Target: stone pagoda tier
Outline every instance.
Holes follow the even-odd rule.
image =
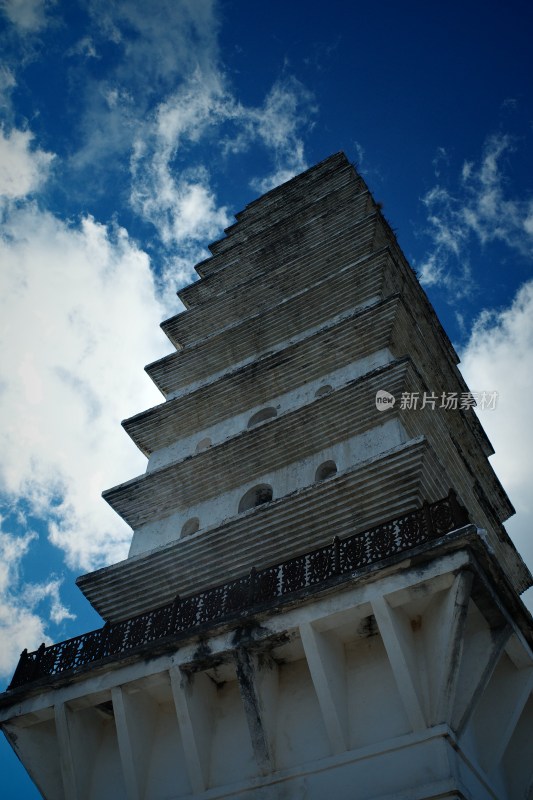
[[[106,500],[134,530],[128,559],[78,578],[78,586],[107,623],[102,629],[22,655],[9,689],[0,698],[1,726],[45,798],[64,800],[206,798],[377,798],[526,798],[531,790],[530,745],[533,720],[533,634],[530,615],[518,597],[533,581],[502,525],[514,511],[487,458],[494,452],[472,408],[472,397],[457,367],[458,357],[367,186],[341,152],[249,204],[196,268],[200,279],[178,293],[187,310],[161,324],[175,351],[145,368],[164,396],[164,402],[123,422],[125,430],[148,459],[146,473],[103,493]]]

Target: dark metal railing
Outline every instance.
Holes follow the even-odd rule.
[[[121,622],[105,625],[101,628],[47,647],[43,644],[34,652],[23,651],[9,688],[14,689],[37,680],[79,670],[92,663],[117,657],[167,640],[179,638],[200,628],[237,618],[248,612],[278,604],[279,600],[301,592],[318,590],[336,578],[346,576],[439,537],[468,523],[468,515],[451,489],[447,497],[365,531],[340,539],[335,536],[330,544],[276,565],[257,570],[253,567],[248,575],[184,598],[177,598],[171,603]]]

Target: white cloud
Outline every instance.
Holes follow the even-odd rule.
[[[447,167],[449,164],[449,155],[445,147],[441,146],[437,148],[436,154],[432,162],[435,176],[439,178],[443,169],[443,167]]]
[[[30,131],[25,131],[14,129],[7,135],[0,127],[0,198],[11,200],[21,198],[38,190],[43,185],[47,178],[49,169],[54,156],[37,148],[31,148],[33,137]]]
[[[533,254],[533,204],[518,198],[507,196],[504,158],[513,152],[513,142],[510,136],[499,134],[488,137],[485,143],[479,165],[467,160],[463,163],[460,179],[454,192],[440,184],[434,187],[422,198],[427,210],[429,227],[428,233],[433,243],[432,248],[421,263],[415,264],[423,284],[427,286],[443,284],[464,295],[470,285],[470,276],[464,265],[468,263],[469,244],[474,242],[483,246],[493,242],[502,242],[522,255],[529,257]]]
[[[24,534],[15,534],[6,529],[4,521],[0,516],[0,677],[11,676],[23,647],[31,650],[35,649],[44,641],[50,640],[47,634],[47,625],[51,623],[58,625],[67,620],[72,620],[76,618],[63,603],[60,596],[62,579],[52,575],[43,583],[28,583],[23,580],[23,562],[27,556],[31,558],[31,546],[39,538],[35,532],[29,531]]]
[[[268,175],[259,175],[251,182],[255,191],[265,191],[306,168],[302,133],[314,111],[310,93],[295,79],[287,75],[275,83],[259,106],[244,106],[235,95],[218,58],[216,4],[208,0],[180,0],[179,4],[159,0],[151,4],[149,16],[138,0],[127,0],[119,5],[97,0],[90,7],[93,23],[90,42],[97,53],[105,40],[116,44],[114,63],[101,79],[86,83],[83,110],[80,116],[83,144],[71,158],[68,166],[80,170],[101,171],[107,182],[110,170],[121,169],[124,155],[130,158],[130,202],[135,214],[154,225],[163,279],[177,266],[180,277],[191,277],[192,265],[206,257],[205,244],[219,237],[231,220],[226,207],[218,200],[212,178],[205,165],[205,147],[224,160],[255,147],[260,149],[263,164],[266,156],[272,164]]]
[[[0,65],[0,108],[9,108],[10,104],[10,96],[13,89],[16,85],[16,80],[12,71],[6,65]]]
[[[533,201],[529,203],[526,217],[523,222],[524,229],[529,236],[533,237]]]
[[[357,158],[357,167],[361,169],[365,160],[365,149],[358,140],[353,140],[352,144],[355,150]]]
[[[103,189],[113,172],[121,183],[128,179],[122,168],[128,156],[130,165],[129,188],[132,209],[144,220],[154,224],[163,272],[166,276],[170,263],[178,263],[181,274],[190,276],[193,263],[206,257],[205,243],[219,237],[223,228],[232,221],[226,208],[217,198],[212,178],[205,166],[205,149],[209,147],[212,156],[227,159],[255,147],[261,150],[261,163],[270,160],[269,174],[257,175],[251,186],[257,191],[264,191],[307,168],[302,135],[314,112],[310,92],[289,74],[276,81],[261,104],[245,106],[237,98],[220,62],[217,39],[219,24],[214,0],[156,0],[150,4],[150,15],[138,0],[126,0],[116,5],[103,0],[93,0],[88,9],[92,21],[85,37],[80,40],[74,50],[93,55],[113,41],[114,59],[103,65],[98,78],[89,78],[84,85],[79,120],[81,146],[71,155],[67,167],[95,182],[97,190]]]
[[[470,339],[461,355],[461,369],[470,388],[494,390],[499,392],[497,408],[493,411],[479,412],[482,423],[496,451],[491,461],[518,513],[506,525],[519,551],[532,570],[533,566],[533,541],[531,534],[533,523],[533,505],[531,493],[531,453],[533,449],[533,429],[531,425],[531,410],[533,401],[533,279],[522,286],[511,305],[502,311],[483,312],[475,323]]]
[[[312,103],[312,95],[300,82],[290,77],[275,83],[265,99],[262,108],[249,110],[248,115],[251,134],[261,141],[271,153],[274,159],[275,169],[271,175],[251,181],[251,187],[261,192],[265,192],[306,169],[308,165],[304,156],[304,145],[301,133],[302,129],[316,111]]]
[[[46,4],[45,0],[0,0],[0,8],[14,25],[19,28],[21,33],[35,33],[44,27],[46,23]]]
[[[62,579],[55,577],[51,577],[47,582],[38,584],[29,584],[24,587],[21,595],[29,606],[33,607],[47,599],[50,604],[50,620],[57,625],[67,619],[72,620],[76,618],[61,601],[60,594],[60,588],[62,584]]]
[[[98,54],[92,37],[87,35],[81,38],[75,45],[71,47],[67,53],[70,56],[81,56],[87,58],[100,58],[99,54]]]
[[[131,242],[125,230],[102,226],[89,217],[72,226],[28,203],[8,210],[0,243],[0,257],[3,267],[0,277],[0,344],[3,354],[0,376],[0,414],[6,424],[0,433],[0,489],[12,502],[24,497],[34,513],[49,518],[50,540],[64,551],[70,567],[86,569],[125,557],[131,532],[99,496],[101,491],[144,470],[145,461],[121,429],[120,420],[161,400],[160,396],[143,372],[143,366],[169,349],[157,325],[165,314],[156,296],[148,257]]]
[[[103,38],[109,39],[121,47],[124,56],[115,66],[115,79],[136,85],[136,90],[144,95],[169,90],[175,81],[189,74],[196,66],[205,71],[216,58],[218,25],[215,16],[216,3],[212,0],[151,0],[148,14],[146,5],[138,0],[123,0],[118,4],[111,4],[106,0],[93,0],[88,8]]]
[[[96,53],[113,42],[115,57],[101,78],[87,81],[84,87],[84,106],[79,120],[85,142],[70,162],[75,166],[94,169],[96,164],[105,162],[106,157],[128,153],[139,131],[162,98],[171,97],[182,83],[188,83],[197,69],[206,75],[213,71],[217,58],[217,24],[212,0],[180,0],[176,3],[165,0],[152,0],[148,14],[145,5],[137,0],[124,0],[120,3],[110,3],[106,0],[92,0],[87,9],[92,18],[91,45]],[[103,168],[107,170],[110,166],[106,162]]]
[[[197,70],[190,80],[159,106],[155,114],[141,130],[135,142],[131,164],[132,174],[131,202],[133,207],[141,216],[154,224],[165,246],[170,247],[177,245],[193,248],[194,256],[198,255],[199,246],[217,236],[230,220],[227,210],[217,206],[215,196],[209,184],[209,176],[205,167],[189,168],[180,172],[175,163],[179,148],[186,143],[196,143],[208,129],[235,113],[233,101],[225,92],[217,76],[212,74],[206,79]]]
[[[200,143],[213,142],[215,148],[220,139],[221,155],[238,154],[258,145],[263,146],[273,159],[273,173],[250,182],[256,190],[263,192],[287,180],[306,168],[303,141],[299,132],[311,112],[309,93],[293,78],[275,83],[261,107],[244,107],[227,89],[221,74],[215,70],[205,74],[198,69],[175,93],[160,104],[154,116],[140,129],[135,143],[131,162],[132,174],[131,202],[135,210],[154,224],[166,247],[189,247],[197,260],[205,255],[199,251],[199,244],[213,239],[231,221],[227,209],[218,205],[205,166],[180,171],[180,148],[186,148],[190,160],[190,148]],[[222,136],[218,135],[221,130],[228,131]]]
[[[1,530],[2,519],[0,517],[0,676],[7,676],[11,674],[23,648],[34,649],[45,639],[45,623],[26,600],[21,590],[19,575],[20,563],[27,553],[32,541],[37,537],[33,532],[18,537]]]

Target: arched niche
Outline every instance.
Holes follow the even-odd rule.
[[[332,391],[332,386],[328,384],[327,384],[318,388],[315,393],[315,397],[318,398],[324,396]]]
[[[337,468],[336,464],[333,460],[329,460],[322,463],[317,469],[315,473],[315,482],[322,481],[334,476],[337,472]]]
[[[199,530],[200,524],[198,517],[192,517],[183,524],[181,531],[181,538],[186,537],[191,535]]]
[[[253,487],[244,494],[239,503],[238,512],[241,513],[265,503],[271,501],[273,497],[273,491],[271,486],[267,484],[260,484]]]
[[[252,415],[247,424],[247,428],[250,428],[262,422],[277,416],[277,410],[273,407],[268,407],[261,409]]]

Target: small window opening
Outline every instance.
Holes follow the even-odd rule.
[[[332,386],[328,384],[327,384],[318,388],[316,392],[315,393],[315,397],[318,398],[330,393],[332,390]]]
[[[239,503],[238,512],[241,513],[265,503],[270,502],[273,496],[273,491],[271,486],[267,484],[260,484],[251,488],[244,494]]]
[[[207,449],[212,445],[212,441],[210,437],[205,437],[205,438],[199,441],[196,447],[196,453],[199,453]]]
[[[322,481],[334,476],[337,472],[337,467],[334,461],[330,460],[320,465],[317,469],[315,475],[315,482]]]
[[[181,532],[181,537],[186,537],[198,531],[200,526],[198,517],[193,517],[186,521],[182,527]]]
[[[264,421],[277,416],[277,410],[273,407],[267,407],[256,412],[249,420],[246,427],[250,428]]]

